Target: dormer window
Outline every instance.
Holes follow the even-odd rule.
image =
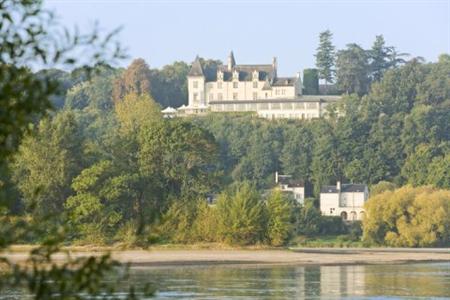
[[[219,70],[217,73],[217,79],[218,81],[222,81],[223,79],[223,72]]]
[[[239,74],[235,69],[233,72],[233,80],[239,80]]]
[[[252,76],[254,81],[257,81],[259,78],[259,72],[255,70],[255,72],[254,70]]]

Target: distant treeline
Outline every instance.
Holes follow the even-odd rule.
[[[424,63],[417,59],[387,68],[378,78],[372,77],[368,90],[344,95],[341,102],[329,108],[326,118],[305,121],[297,120],[265,120],[250,114],[212,114],[202,117],[164,119],[160,113],[161,106],[182,104],[185,95],[185,76],[189,66],[183,63],[176,63],[161,70],[150,70],[143,60],[136,60],[126,69],[116,69],[99,64],[89,76],[81,69],[68,73],[57,70],[40,71],[37,76],[50,76],[60,83],[61,93],[53,98],[56,109],[43,119],[36,122],[2,175],[4,185],[12,199],[9,214],[19,219],[29,218],[30,222],[48,222],[48,215],[56,216],[55,222],[68,221],[70,240],[95,243],[125,241],[139,242],[172,241],[179,242],[210,241],[246,244],[258,243],[283,244],[299,234],[344,233],[351,229],[330,230],[342,227],[341,221],[321,217],[316,207],[320,186],[338,181],[366,183],[372,186],[385,180],[398,187],[408,184],[414,186],[428,185],[443,189],[450,189],[450,55],[441,55],[437,63]],[[281,200],[276,191],[268,199],[259,195],[261,191],[274,188],[273,175],[275,171],[289,174],[313,187],[312,198],[304,208]],[[427,242],[397,241],[390,233],[386,242],[397,245],[440,245],[448,241],[448,219],[433,217],[436,222],[444,222],[446,230]],[[212,208],[202,202],[210,194],[220,194],[217,206]],[[448,194],[442,194],[444,206],[436,199],[436,206],[448,217]],[[374,237],[367,233],[365,240],[383,244],[386,234]],[[204,61],[205,67],[214,66],[217,61]],[[389,231],[399,235],[395,223]],[[23,242],[31,242],[40,239],[35,237]],[[367,220],[373,218],[369,212]]]

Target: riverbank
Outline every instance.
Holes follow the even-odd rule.
[[[112,257],[120,262],[138,266],[167,266],[190,265],[224,265],[245,264],[310,265],[339,265],[362,264],[396,264],[412,262],[427,262],[450,261],[450,248],[426,248],[344,248],[340,249],[334,248],[297,248],[295,249],[212,249],[191,249],[187,250],[179,249],[122,250],[124,251],[111,250]],[[0,256],[5,256],[11,261],[18,263],[25,261],[28,254],[24,249],[16,249]],[[106,249],[99,249],[95,251],[88,251],[68,249],[72,257],[81,257],[106,253]],[[60,252],[53,257],[55,261],[64,261],[67,257]]]

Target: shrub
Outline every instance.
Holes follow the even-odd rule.
[[[265,228],[265,213],[263,204],[255,187],[247,183],[244,183],[236,189],[235,193],[223,193],[219,198],[217,202],[217,209],[219,225],[219,231],[220,239],[226,243],[244,245],[254,244],[263,240]]]
[[[269,243],[274,246],[281,246],[286,244],[292,233],[294,227],[292,221],[293,203],[288,199],[284,198],[280,190],[274,190],[271,194],[267,200],[266,204],[267,210],[267,235]]]
[[[410,186],[406,186],[393,191],[387,191],[370,198],[366,204],[366,217],[363,221],[363,238],[366,242],[378,244],[385,244],[389,246],[414,247],[443,246],[449,245],[450,241],[450,190],[439,190],[429,186],[415,188]]]

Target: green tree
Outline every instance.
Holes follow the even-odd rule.
[[[235,192],[231,193],[225,193],[221,194],[217,202],[217,210],[219,221],[219,231],[221,239],[225,242],[232,244],[247,245],[263,241],[265,229],[265,214],[264,207],[256,188],[248,183],[243,183],[241,186],[237,187]]]
[[[370,66],[371,78],[375,81],[379,81],[382,77],[385,71],[389,68],[391,64],[389,60],[389,56],[391,47],[385,46],[385,41],[383,35],[377,35],[372,47],[368,52],[369,54]]]
[[[304,88],[303,90],[303,94],[308,95],[318,95],[319,93],[319,79],[318,70],[316,69],[305,69],[303,72],[303,84]]]
[[[444,156],[440,156],[433,158],[432,162],[428,167],[428,174],[427,183],[435,186],[439,188],[450,189],[450,153],[448,153]]]
[[[300,213],[297,222],[297,233],[309,236],[317,235],[320,231],[321,218],[321,214],[319,210],[315,207],[313,201],[305,201],[304,206],[300,209]]]
[[[96,29],[92,34],[82,35],[65,30],[55,21],[52,14],[43,9],[42,1],[0,1],[0,9],[2,16],[0,31],[0,104],[0,165],[3,166],[15,151],[24,133],[30,130],[29,123],[45,113],[59,88],[56,81],[45,76],[35,77],[25,66],[31,63],[35,65],[61,64],[66,67],[80,61],[76,59],[80,52],[84,54],[85,62],[94,63],[112,58],[121,57],[121,49],[115,46],[112,50],[110,41],[114,41],[114,34],[108,34],[105,38]],[[103,281],[103,277],[117,265],[111,259],[109,255],[74,259],[69,256],[63,265],[53,264],[52,255],[60,250],[59,243],[65,237],[60,235],[64,228],[45,227],[53,235],[49,238],[44,238],[42,244],[33,249],[23,267],[2,257],[3,270],[0,276],[0,289],[15,287],[26,288],[35,299],[48,299],[57,297],[61,299],[90,298],[113,292],[115,288]],[[19,241],[26,235],[39,232],[39,227],[24,221],[11,225],[7,222],[8,217],[0,216],[0,249],[2,250]],[[5,195],[1,193],[0,210],[4,211]],[[129,299],[137,299],[133,290],[125,297]]]
[[[334,73],[333,66],[334,68],[335,54],[335,48],[332,43],[332,34],[330,30],[325,31],[320,33],[319,38],[319,45],[317,51],[315,55],[316,59],[316,65],[319,74],[319,78],[324,80],[326,84],[332,82]]]
[[[187,105],[188,100],[187,97],[188,93],[187,84],[187,75],[189,71],[189,66],[184,62],[174,62],[173,64],[164,66],[162,69],[151,69],[150,79],[152,88],[151,91],[153,98],[163,107],[178,107],[184,104]]]
[[[374,196],[382,193],[388,191],[392,191],[396,189],[397,187],[395,184],[387,181],[381,181],[371,187],[370,190],[370,196]]]
[[[24,140],[17,154],[14,159],[13,171],[14,175],[14,180],[23,196],[28,209],[34,209],[34,213],[41,216],[45,216],[49,214],[57,214],[61,212],[65,201],[73,192],[70,186],[72,179],[79,174],[83,167],[83,140],[82,133],[73,113],[69,111],[65,112],[64,111],[57,114],[53,119],[49,118],[42,120],[37,127],[35,134],[28,135]]]
[[[271,194],[266,201],[267,213],[267,236],[270,244],[274,246],[281,246],[286,244],[291,236],[293,232],[294,227],[292,223],[293,203],[288,199],[284,198],[281,191],[277,190],[273,190]]]
[[[70,88],[67,92],[65,104],[65,108],[71,109],[98,110],[105,112],[110,111],[113,107],[112,91],[113,87],[113,82],[117,75],[117,71],[108,65],[99,65],[94,68],[91,75],[86,80],[79,83]]]
[[[114,234],[117,229],[119,224],[130,218],[130,214],[125,213],[133,208],[133,203],[129,203],[131,199],[135,198],[129,188],[131,182],[134,180],[133,175],[122,174],[118,174],[114,169],[113,163],[109,161],[101,161],[88,168],[83,170],[80,175],[73,179],[72,187],[76,194],[68,198],[65,207],[69,210],[70,220],[75,227],[73,232],[80,238],[89,243],[105,243]]]
[[[418,186],[427,184],[428,178],[428,170],[433,158],[433,157],[437,156],[439,149],[435,146],[428,145],[424,144],[420,144],[420,145],[416,147],[415,152],[411,153],[406,159],[401,171],[402,176],[405,178],[407,183],[413,186]]]
[[[208,205],[204,199],[200,199],[202,200],[197,201],[196,213],[197,211],[196,217],[194,221],[192,232],[192,236],[194,241],[207,242],[214,242],[218,241],[219,220],[216,207],[212,205]]]
[[[303,127],[293,127],[285,130],[284,137],[284,143],[280,159],[282,167],[284,173],[292,175],[294,178],[305,181],[310,181],[311,177],[311,165],[313,153],[313,135],[309,128],[301,126]]]
[[[355,93],[362,95],[367,93],[369,85],[369,69],[368,56],[366,51],[356,44],[348,44],[346,49],[337,51],[336,66],[336,75],[338,88],[347,93]]]
[[[450,99],[450,79],[448,75],[450,71],[450,55],[446,54],[441,54],[439,58],[438,62],[432,65],[429,72],[426,76],[422,84],[419,85],[418,90],[417,99],[420,103],[430,105],[438,105],[442,104]]]

